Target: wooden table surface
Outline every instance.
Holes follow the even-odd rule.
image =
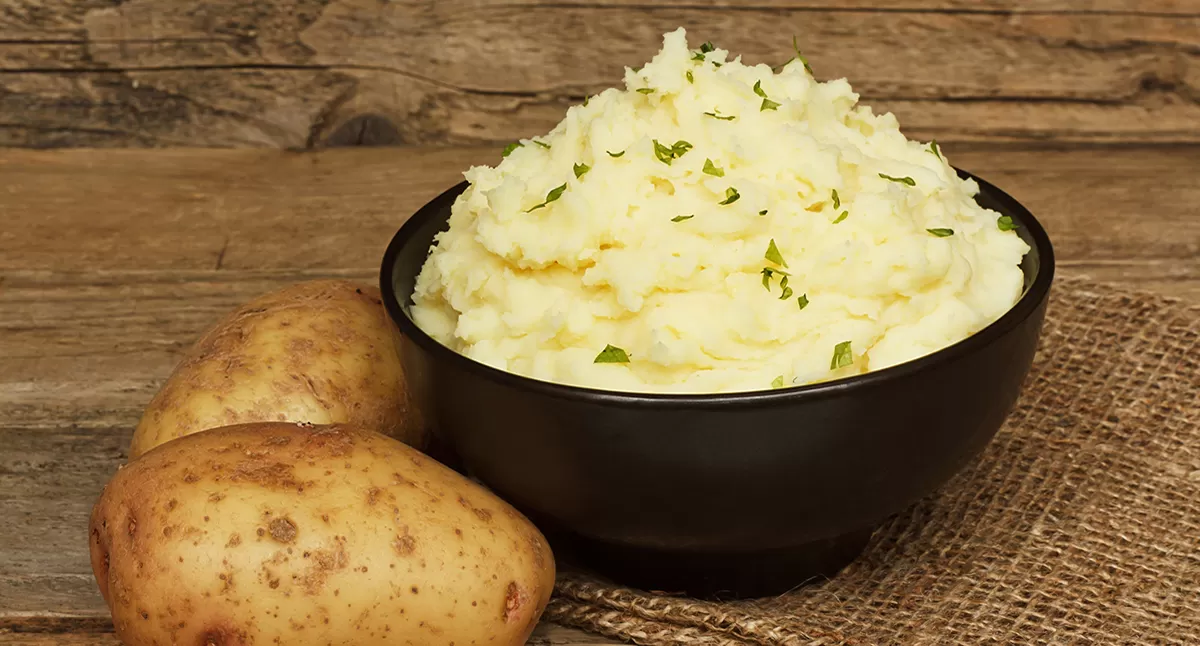
[[[115,644],[105,609],[93,582],[87,558],[86,516],[103,483],[125,459],[129,437],[142,409],[196,334],[230,308],[258,294],[305,278],[342,277],[374,281],[383,247],[408,214],[458,179],[467,165],[496,161],[499,150],[493,146],[456,148],[361,148],[298,153],[262,150],[0,150],[0,466],[0,644]],[[1062,270],[1200,301],[1200,144],[1081,147],[964,143],[945,147],[952,161],[1011,192],[1044,222],[1056,246]],[[554,626],[542,626],[532,643],[579,646],[611,642]]]

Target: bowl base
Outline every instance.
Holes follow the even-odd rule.
[[[778,595],[811,583],[817,583],[831,578],[860,555],[872,535],[873,527],[788,548],[751,552],[686,552],[615,545],[571,534],[549,531],[546,535],[556,555],[567,567],[588,570],[628,587],[713,600],[745,599]]]

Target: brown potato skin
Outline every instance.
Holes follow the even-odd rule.
[[[285,423],[257,423],[209,430],[162,445],[123,467],[106,486],[90,517],[91,565],[121,641],[129,646],[167,645],[238,646],[281,644],[419,644],[423,646],[524,645],[550,598],[555,576],[554,558],[542,534],[516,510],[480,486],[393,439],[349,425],[311,426]]]
[[[265,295],[241,307],[211,328],[195,343],[148,406],[133,435],[129,454],[132,459],[167,441],[212,428],[234,424],[264,421],[287,421],[320,424],[354,422],[423,449],[426,426],[408,397],[400,362],[399,333],[387,315],[377,288],[339,280],[303,282]]]

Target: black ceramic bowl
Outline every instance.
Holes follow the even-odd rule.
[[[557,551],[620,582],[637,587],[707,596],[759,596],[781,592],[816,577],[833,575],[861,552],[875,526],[933,491],[982,451],[1013,406],[1034,356],[1054,271],[1052,247],[1044,229],[1023,206],[995,187],[979,179],[978,203],[1012,218],[1031,249],[1022,262],[1026,289],[1016,305],[992,325],[953,346],[905,364],[842,380],[782,390],[715,395],[665,395],[610,392],[544,382],[494,369],[455,353],[420,330],[409,317],[410,294],[435,234],[445,228],[452,203],[465,187],[462,183],[431,201],[402,226],[386,250],[380,284],[387,307],[402,333],[404,365],[409,388],[433,424],[436,437],[458,456],[466,470],[531,517],[548,535]]]

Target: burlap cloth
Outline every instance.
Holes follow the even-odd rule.
[[[635,591],[577,574],[561,575],[547,619],[610,637],[643,645],[842,644],[903,645],[1200,643],[1200,309],[1151,295],[1130,293],[1072,277],[1055,282],[1041,349],[1018,406],[983,456],[931,497],[885,523],[861,557],[834,579],[777,597],[749,602],[712,603]]]

